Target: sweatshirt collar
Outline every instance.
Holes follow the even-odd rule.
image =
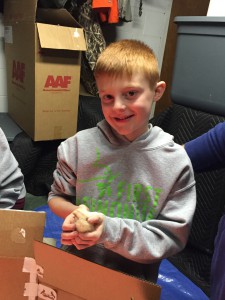
[[[119,134],[111,127],[105,119],[104,119],[97,124],[97,126],[102,132],[109,141],[111,143],[115,145],[128,145],[134,142],[144,140],[148,137],[152,129],[152,124],[149,124],[149,126],[148,131],[143,134],[133,141],[129,141],[126,137]]]

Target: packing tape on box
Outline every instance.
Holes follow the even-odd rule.
[[[24,294],[23,295],[27,297],[28,297],[29,300],[35,300],[38,294],[38,284],[36,283],[32,283],[28,282],[30,283],[25,283],[24,292]]]
[[[42,267],[38,266],[34,258],[26,257],[25,256],[22,272],[29,273],[30,273],[30,282],[26,283],[25,284],[24,292],[24,296],[28,296],[28,300],[35,300],[37,296],[41,299],[48,300],[57,300],[57,296],[56,292],[52,289],[48,287],[41,284],[38,284],[38,277],[39,277],[43,278],[44,271]]]
[[[29,273],[30,273],[30,283],[37,283],[37,269],[39,269],[34,258],[26,257],[25,256],[24,261],[22,272]],[[39,272],[41,273],[40,269]],[[42,272],[43,274],[43,269]]]

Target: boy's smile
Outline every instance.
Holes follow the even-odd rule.
[[[126,76],[113,77],[106,74],[102,75],[99,75],[96,79],[102,106],[103,113],[107,122],[111,125],[111,127],[121,135],[125,136],[128,140],[132,141],[147,131],[148,129],[149,118],[153,102],[158,100],[160,97],[158,89],[158,85],[163,84],[162,82],[158,83],[154,91],[150,87],[149,80],[140,74],[133,75],[130,79]]]

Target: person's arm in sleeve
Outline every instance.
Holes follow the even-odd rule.
[[[48,196],[48,204],[52,212],[64,219],[78,207],[74,204],[74,200],[76,195],[76,176],[73,169],[72,169],[71,165],[73,165],[74,169],[76,164],[74,160],[71,163],[71,159],[75,158],[75,154],[70,158],[68,153],[76,153],[75,149],[71,148],[71,144],[65,142],[60,144],[57,151],[57,159],[58,159],[55,171],[54,170],[53,176],[54,180],[51,186],[51,190]]]
[[[1,169],[0,176],[0,209],[12,208],[15,204],[19,197],[21,193],[22,189],[24,189],[24,177],[18,165],[18,163],[11,151],[7,140],[1,128],[0,129],[0,171]]]
[[[225,122],[218,124],[213,128],[204,134],[195,139],[188,142],[184,145],[186,151],[192,163],[195,172],[200,172],[212,170],[225,167]]]

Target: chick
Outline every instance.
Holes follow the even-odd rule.
[[[87,221],[88,217],[85,213],[86,212],[82,212],[78,209],[74,211],[73,212],[75,218],[75,222],[76,228],[78,232],[83,233],[90,232],[94,230],[94,226]]]

